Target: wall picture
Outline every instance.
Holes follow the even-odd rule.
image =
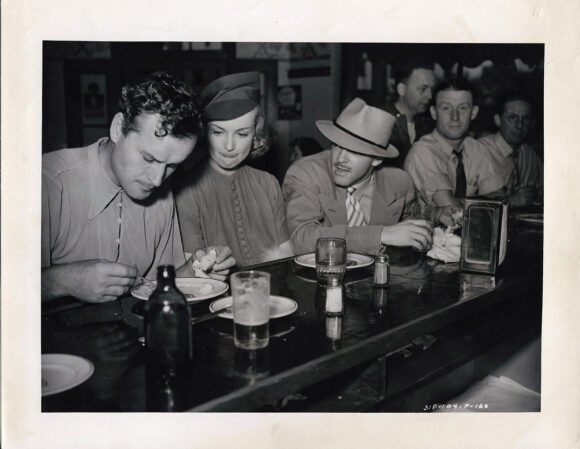
[[[106,75],[88,75],[81,75],[81,91],[82,113],[82,121],[83,125],[106,124],[108,120],[107,113]]]
[[[301,86],[297,85],[293,85],[289,86],[280,86],[278,89],[278,120],[300,120],[302,117],[302,109]]]

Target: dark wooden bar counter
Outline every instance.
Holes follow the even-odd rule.
[[[437,262],[411,250],[390,248],[391,281],[389,289],[378,290],[372,287],[372,266],[348,271],[344,281],[345,314],[340,320],[340,339],[329,339],[326,330],[336,332],[337,321],[327,323],[324,311],[324,288],[317,285],[315,270],[298,266],[292,258],[252,267],[272,274],[271,294],[293,298],[299,305],[294,315],[270,321],[270,343],[267,349],[255,352],[238,350],[233,346],[232,321],[220,318],[193,325],[194,359],[190,370],[182,380],[161,387],[148,376],[143,347],[138,342],[143,323],[139,313],[144,303],[129,296],[111,303],[45,311],[42,318],[42,352],[75,354],[92,360],[96,371],[87,382],[66,392],[42,398],[42,412],[133,412],[165,410],[180,411],[315,411],[334,412],[361,411],[422,411],[425,401],[444,401],[487,373],[504,349],[541,333],[543,247],[542,228],[523,224],[511,219],[507,256],[500,273],[494,277],[481,277],[459,272],[458,265]],[[192,316],[207,313],[211,299],[192,304]]]

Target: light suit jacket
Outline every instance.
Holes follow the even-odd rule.
[[[286,201],[286,212],[288,228],[296,254],[308,253],[315,250],[316,242],[319,237],[338,237],[345,238],[348,251],[368,253],[375,253],[379,250],[381,233],[384,226],[395,224],[408,216],[414,200],[414,188],[410,176],[402,170],[396,168],[380,167],[375,170],[375,184],[373,193],[370,223],[366,226],[348,227],[346,211],[346,189],[335,185],[332,176],[332,166],[331,151],[327,150],[320,153],[300,159],[290,167],[284,179],[283,188]]]

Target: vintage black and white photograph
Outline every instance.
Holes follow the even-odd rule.
[[[1,100],[1,446],[8,448],[76,448],[275,449],[315,448],[554,449],[575,447],[580,437],[578,338],[578,243],[576,126],[580,87],[579,4],[571,0],[447,2],[226,0],[206,2],[28,0],[2,3]]]
[[[41,340],[42,413],[67,412],[467,413],[540,412],[543,283],[544,151],[544,44],[212,42],[43,41],[42,111]]]

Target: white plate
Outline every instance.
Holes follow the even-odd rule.
[[[176,278],[176,287],[185,295],[188,302],[195,302],[219,296],[227,291],[229,287],[227,283],[213,279],[203,278]],[[151,282],[138,284],[131,288],[131,295],[142,300],[147,300],[154,290],[157,283],[155,280]]]
[[[544,220],[543,219],[543,214],[539,213],[529,213],[525,214],[521,214],[517,216],[518,220],[530,223],[542,224]]]
[[[363,254],[355,253],[347,253],[347,265],[346,270],[350,270],[352,269],[359,268],[371,265],[375,260],[371,257]],[[299,265],[306,267],[312,268],[316,268],[315,257],[315,253],[310,253],[295,258],[295,262]]]
[[[270,319],[272,319],[284,317],[293,313],[297,310],[298,306],[294,300],[285,297],[270,295]],[[229,297],[222,298],[212,302],[209,307],[210,311],[212,312],[232,305],[232,296],[227,296]],[[229,311],[219,314],[220,317],[229,319],[233,319],[233,311]]]
[[[41,366],[42,396],[52,395],[58,393],[74,388],[89,379],[94,371],[94,366],[90,361],[77,356],[64,354],[43,354],[41,358]]]

